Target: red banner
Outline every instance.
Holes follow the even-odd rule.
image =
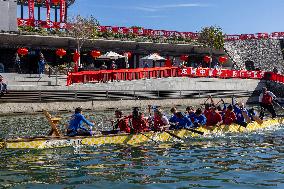
[[[47,8],[46,17],[46,26],[47,28],[51,28],[50,25],[50,0],[46,0],[46,10]]]
[[[60,7],[60,20],[61,24],[63,22],[65,22],[66,7],[66,1],[65,0],[61,0]]]
[[[29,15],[29,19],[32,23],[34,20],[34,0],[28,0],[28,5]]]

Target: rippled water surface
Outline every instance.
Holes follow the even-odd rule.
[[[284,144],[283,139],[284,127],[280,126],[275,128],[250,134],[234,135],[216,138],[203,138],[195,140],[187,140],[183,142],[157,144],[151,143],[141,146],[117,146],[113,145],[107,146],[67,148],[42,150],[0,150],[0,188],[124,188],[178,188],[182,189],[193,188],[284,188]],[[1,138],[10,137],[44,135],[49,129],[43,116],[21,116],[0,118]],[[106,129],[110,126],[105,115],[112,113],[90,115],[99,125],[100,129]],[[63,115],[64,121],[71,115]]]

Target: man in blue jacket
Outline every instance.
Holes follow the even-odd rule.
[[[71,137],[78,136],[92,136],[93,134],[92,128],[94,125],[94,124],[88,121],[82,114],[82,110],[81,108],[77,108],[75,109],[75,113],[76,114],[72,115],[69,125],[69,126],[67,130],[67,135]],[[90,128],[90,130],[86,129],[82,124],[83,124],[83,122],[87,124]]]

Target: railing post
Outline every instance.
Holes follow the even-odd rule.
[[[158,98],[160,98],[160,91],[157,91]]]
[[[106,91],[106,97],[108,100],[109,96],[108,91]]]
[[[135,89],[133,92],[134,99],[136,99],[136,96],[135,98],[136,94]]]
[[[41,91],[39,91],[39,99],[40,103],[42,99],[41,95]]]
[[[180,89],[180,94],[179,95],[181,100],[182,96],[182,91]]]
[[[77,100],[77,91],[75,91],[75,100]]]

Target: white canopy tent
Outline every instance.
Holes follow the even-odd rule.
[[[112,51],[108,52],[107,53],[102,55],[97,58],[100,59],[107,59],[116,60],[120,58],[125,58],[125,56],[124,56]]]
[[[160,61],[167,60],[158,54],[156,53],[152,53],[154,54],[151,54],[147,56],[142,58],[142,60],[147,60]]]

